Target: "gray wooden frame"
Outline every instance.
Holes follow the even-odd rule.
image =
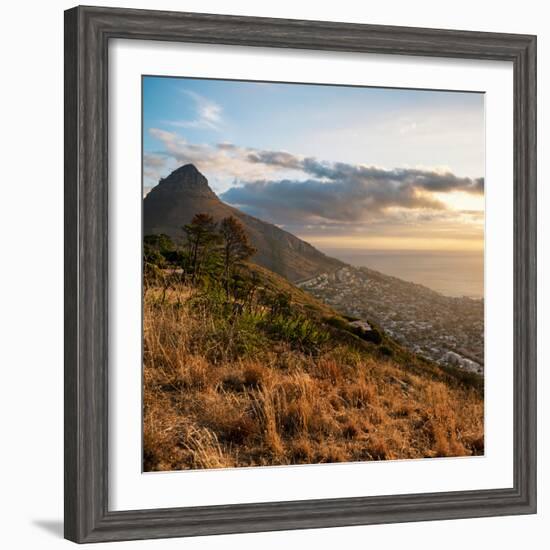
[[[77,7],[65,12],[65,436],[65,537],[76,542],[88,542],[248,532],[536,513],[536,36],[520,35],[199,14],[88,7]],[[421,494],[128,511],[108,511],[108,411],[107,406],[108,344],[108,212],[108,109],[108,43],[114,38],[396,54],[511,61],[514,68],[514,242],[502,244],[514,248],[514,488]]]

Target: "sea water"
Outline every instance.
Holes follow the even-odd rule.
[[[381,250],[371,251],[348,249],[323,249],[325,253],[357,267],[367,267],[388,275],[394,276],[407,281],[421,284],[446,296],[480,298],[484,297],[484,256],[482,251],[469,252],[457,251],[417,251]]]

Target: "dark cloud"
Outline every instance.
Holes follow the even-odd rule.
[[[266,180],[245,182],[242,186],[230,189],[223,196],[224,200],[240,207],[257,216],[277,220],[285,223],[326,220],[355,222],[367,220],[391,207],[414,210],[422,209],[441,211],[447,207],[431,194],[459,191],[475,194],[483,194],[484,182],[483,178],[474,179],[457,176],[449,172],[442,173],[431,170],[411,169],[407,168],[388,170],[369,166],[322,162],[314,158],[300,158],[286,152],[253,150],[247,153],[247,160],[254,163],[301,171],[310,176],[308,180]]]
[[[221,142],[216,145],[218,149],[222,150],[231,151],[235,151],[239,149],[240,148],[231,143],[227,142]]]
[[[355,179],[347,179],[327,182],[309,179],[305,181],[286,180],[249,182],[240,187],[234,187],[221,196],[225,201],[238,206],[261,217],[267,217],[288,221],[300,219],[304,221],[311,218],[344,221],[358,221],[368,219],[371,214],[377,213],[386,208],[398,206],[409,209],[427,208],[434,209],[443,209],[445,205],[425,194],[420,194],[412,185],[396,185],[381,182],[377,180],[363,181]]]
[[[247,159],[251,162],[258,163],[280,167],[282,168],[303,170],[303,161],[290,153],[279,151],[253,151],[248,154]]]
[[[483,193],[484,187],[484,179],[461,178],[449,172],[443,173],[428,170],[412,169],[401,169],[385,170],[380,168],[342,163],[331,163],[321,162],[312,157],[301,159],[285,152],[256,151],[248,155],[249,159],[255,162],[287,168],[299,169],[315,177],[336,181],[349,180],[359,180],[364,181],[373,180],[398,183],[410,185],[416,188],[432,192],[446,192],[458,190],[470,193]]]

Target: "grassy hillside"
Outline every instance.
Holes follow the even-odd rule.
[[[231,297],[214,277],[205,277],[193,284],[180,273],[156,268],[148,269],[144,289],[144,463],[145,471],[374,460],[483,454],[483,390],[476,377],[466,377],[458,371],[445,371],[405,351],[376,329],[369,337],[351,329],[346,319],[284,279],[260,267],[249,265],[240,268]]]

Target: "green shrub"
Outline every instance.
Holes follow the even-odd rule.
[[[330,334],[315,323],[308,319],[300,315],[295,316],[279,315],[271,316],[264,322],[264,326],[269,334],[276,339],[280,339],[288,342],[295,347],[308,351],[313,351],[325,343],[330,339]]]

